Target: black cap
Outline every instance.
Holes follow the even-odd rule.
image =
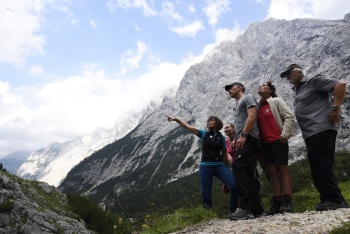
[[[227,85],[226,84],[225,89],[227,92],[232,86],[237,85],[241,87],[244,94],[245,90],[245,88],[243,84],[238,82],[235,82],[229,85]]]
[[[303,69],[298,65],[296,64],[292,64],[288,66],[285,70],[286,71],[283,71],[280,75],[281,78],[284,78],[287,74],[287,73],[295,68]]]

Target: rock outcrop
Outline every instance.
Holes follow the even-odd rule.
[[[42,182],[24,180],[16,176],[6,173],[0,171],[0,233],[4,234],[23,233],[33,233],[48,234],[52,233],[73,234],[90,234],[95,233],[87,229],[86,229],[84,221],[77,219],[77,215],[69,211],[66,196],[59,191],[54,187]]]

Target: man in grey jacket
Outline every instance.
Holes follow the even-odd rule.
[[[344,99],[346,92],[346,84],[336,79],[325,78],[320,75],[311,78],[305,77],[302,68],[296,64],[290,64],[280,75],[281,78],[286,78],[290,83],[294,85],[293,89],[294,93],[294,108],[295,116],[297,120],[307,147],[309,163],[314,184],[320,195],[321,202],[315,206],[316,211],[321,211],[330,209],[333,210],[340,208],[344,208],[348,206],[341,193],[332,168],[334,163],[335,146],[337,131],[337,124],[341,121],[339,117],[340,111],[340,106]],[[333,90],[334,95],[333,104],[331,101],[330,94]]]

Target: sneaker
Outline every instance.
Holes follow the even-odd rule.
[[[234,213],[230,213],[229,215],[229,219],[232,220],[240,220],[253,219],[254,217],[250,210],[244,210],[240,208],[237,208]]]
[[[223,184],[222,189],[223,192],[227,194],[228,193],[230,192],[227,187],[226,184]]]
[[[293,212],[292,204],[292,200],[291,197],[284,197],[283,199],[282,197],[282,201],[279,211],[281,213],[286,212],[288,213]]]
[[[280,212],[280,208],[282,203],[282,198],[273,198],[271,207],[270,208],[266,213],[268,215],[274,215]]]
[[[254,215],[254,218],[258,218],[262,217],[267,216],[267,213],[266,212],[262,212],[261,214]]]
[[[336,210],[340,206],[336,203],[328,201],[325,201],[321,202],[315,205],[315,210],[318,211],[332,210]]]

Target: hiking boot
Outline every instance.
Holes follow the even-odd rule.
[[[315,205],[315,210],[318,211],[332,210],[336,210],[340,206],[336,203],[328,201],[325,201],[321,202]]]
[[[227,194],[228,193],[231,191],[227,188],[226,184],[223,184],[222,189],[223,192]]]
[[[287,212],[292,212],[293,210],[292,205],[292,201],[291,197],[284,197],[283,199],[282,197],[282,201],[279,211],[281,213],[285,212],[289,213]]]
[[[337,204],[338,206],[338,208],[349,208],[348,204],[343,202]]]
[[[262,217],[267,216],[266,212],[262,212],[262,213],[255,215],[254,214],[254,218],[258,218]]]
[[[283,199],[281,198],[273,198],[271,207],[270,207],[269,211],[266,212],[267,215],[272,215],[276,214],[280,212],[280,209],[282,202]]]
[[[254,217],[250,210],[244,210],[240,208],[237,208],[234,213],[230,213],[229,215],[229,219],[232,220],[238,220],[253,219]]]

